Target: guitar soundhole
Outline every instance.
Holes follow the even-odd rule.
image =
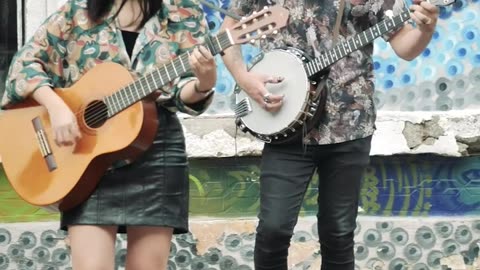
[[[104,102],[100,101],[94,101],[87,105],[84,116],[85,122],[88,127],[93,129],[101,127],[106,121],[108,118],[108,108],[106,104]]]

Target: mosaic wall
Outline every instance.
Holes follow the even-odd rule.
[[[361,205],[366,214],[378,216],[427,216],[476,215],[480,214],[480,157],[460,158],[447,158],[431,156],[414,155],[416,156],[372,157],[372,162],[365,175],[361,199]],[[253,158],[222,159],[222,161],[198,160],[192,161],[191,180],[192,212],[205,215],[225,217],[236,216],[255,215],[258,208],[259,169],[257,159]],[[302,210],[305,215],[316,215],[316,188],[318,179],[316,177],[307,192]]]
[[[461,256],[461,261],[471,265],[477,260],[480,246],[480,157],[454,158],[414,155],[416,156],[372,157],[372,164],[365,175],[361,199],[361,215],[356,232],[356,256],[359,269],[406,269],[403,265],[408,264],[418,270],[440,269],[441,260],[449,258],[454,255]],[[169,269],[252,269],[252,252],[255,228],[255,216],[258,210],[258,158],[231,158],[233,159],[191,160],[191,190],[192,234],[181,235],[175,239]],[[49,223],[43,227],[41,222],[18,224],[1,223],[12,221],[38,221],[44,219],[54,220],[58,217],[23,203],[13,192],[5,179],[0,178],[0,270],[35,269],[64,269],[69,263],[68,248],[62,240],[65,236],[57,232],[57,222]],[[319,263],[318,247],[314,221],[317,179],[314,180],[307,193],[302,210],[302,220],[296,230],[290,256],[293,269],[308,269],[308,265],[315,265]],[[124,238],[119,237],[117,256],[119,267],[123,263],[125,251]],[[223,224],[201,220],[205,215]],[[376,264],[385,265],[380,268],[372,268]]]
[[[480,0],[457,0],[454,5],[441,9],[440,19],[431,43],[425,51],[413,61],[409,62],[399,59],[388,44],[381,39],[375,40],[375,48],[374,65],[376,77],[376,95],[375,100],[379,110],[400,110],[407,111],[420,110],[425,111],[480,108],[480,93],[478,89],[480,85]],[[218,57],[218,81],[216,87],[217,94],[213,104],[206,113],[210,114],[232,114],[233,101],[232,96],[235,83],[225,67],[220,57]],[[208,7],[204,7],[212,34],[218,33],[224,16]],[[258,48],[248,45],[243,45],[243,52],[247,64],[258,52]],[[227,8],[232,0],[207,0],[208,2],[223,8]],[[5,71],[7,64],[0,66],[0,85],[3,81],[1,74]],[[56,0],[59,6],[66,0]]]
[[[451,158],[426,155],[413,155],[415,156],[372,157],[372,162],[364,177],[360,204],[365,214],[372,216],[451,216],[480,215],[480,157]],[[191,197],[190,210],[193,215],[213,217],[235,217],[256,216],[258,208],[259,176],[259,158],[225,158],[221,159],[191,160],[190,193]],[[16,222],[50,220],[58,216],[26,204],[13,191],[3,175],[0,175],[0,222]],[[316,215],[316,190],[318,179],[314,178],[305,197],[302,212],[305,216]]]
[[[480,108],[480,58],[480,2],[476,0],[457,0],[455,4],[446,8],[442,7],[437,28],[430,44],[421,55],[413,61],[409,62],[402,60],[395,55],[389,44],[381,39],[375,41],[374,67],[376,78],[376,93],[375,99],[378,110],[424,111]],[[218,59],[219,73],[215,101],[207,113],[214,114],[229,114],[233,105],[231,97],[235,83],[219,58]],[[223,20],[223,15],[204,6],[212,33],[217,33]],[[258,53],[258,49],[249,45],[243,45],[243,52],[247,64]],[[223,8],[228,7],[230,0],[209,0],[207,1]],[[275,1],[279,4],[284,1]]]
[[[480,267],[480,219],[466,219],[462,221],[446,219],[439,220],[424,218],[414,223],[406,219],[385,218],[381,220],[360,216],[355,234],[356,243],[355,247],[356,269],[392,270],[469,269],[465,267]],[[183,270],[187,269],[198,270],[253,270],[254,220],[232,221],[203,221],[194,219],[191,224],[192,233],[177,236],[173,241],[167,270]],[[40,223],[34,227],[24,224],[0,226],[0,270],[72,270],[68,240],[63,233],[55,230],[57,223]],[[318,269],[321,262],[315,221],[311,218],[301,218],[297,226],[289,252],[289,270]],[[125,270],[126,244],[126,236],[120,235],[117,239],[116,247],[115,270]]]

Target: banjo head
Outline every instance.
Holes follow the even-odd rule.
[[[310,95],[310,83],[303,65],[303,61],[296,55],[285,50],[274,50],[265,53],[262,59],[252,66],[250,70],[258,73],[283,77],[284,79],[281,83],[275,84],[268,83],[266,87],[271,94],[285,95],[282,107],[278,112],[269,112],[265,110],[255,101],[248,96],[245,92],[240,90],[236,95],[236,103],[238,104],[247,99],[252,110],[239,118],[239,122],[240,128],[245,127],[254,135],[262,137],[269,136],[275,136],[282,133],[298,121],[304,113],[304,111],[307,106]]]

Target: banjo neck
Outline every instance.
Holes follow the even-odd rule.
[[[351,53],[361,48],[370,43],[377,38],[393,30],[406,21],[410,19],[410,12],[407,10],[400,13],[400,14],[384,20],[364,31],[355,35],[354,37],[350,38],[345,41],[338,44],[331,49],[321,54],[321,55],[304,65],[308,78],[322,71],[329,66]],[[456,0],[430,0],[429,2],[437,6],[446,6],[452,4]]]

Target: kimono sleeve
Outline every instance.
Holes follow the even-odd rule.
[[[43,86],[48,86],[52,87],[54,80],[62,80],[61,76],[62,72],[62,60],[65,55],[66,49],[64,45],[66,37],[70,31],[72,18],[71,12],[72,4],[69,0],[54,13],[48,17],[36,31],[31,39],[15,54],[7,74],[5,92],[2,97],[1,106],[4,110],[10,106],[23,101],[39,88]]]
[[[195,0],[175,0],[177,6],[171,8],[168,15],[168,30],[172,37],[172,41],[177,43],[178,49],[177,56],[192,50],[195,46],[203,43],[208,32],[207,22],[204,16],[204,13],[199,3]],[[195,79],[194,74],[190,72],[182,76],[178,82],[172,86],[171,90],[172,94],[172,102],[165,103],[174,105],[175,109],[184,113],[195,116],[199,115],[205,111],[211,103],[213,99],[213,95],[208,96],[205,100],[192,105],[188,105],[183,102],[180,97],[181,90],[186,83]]]

